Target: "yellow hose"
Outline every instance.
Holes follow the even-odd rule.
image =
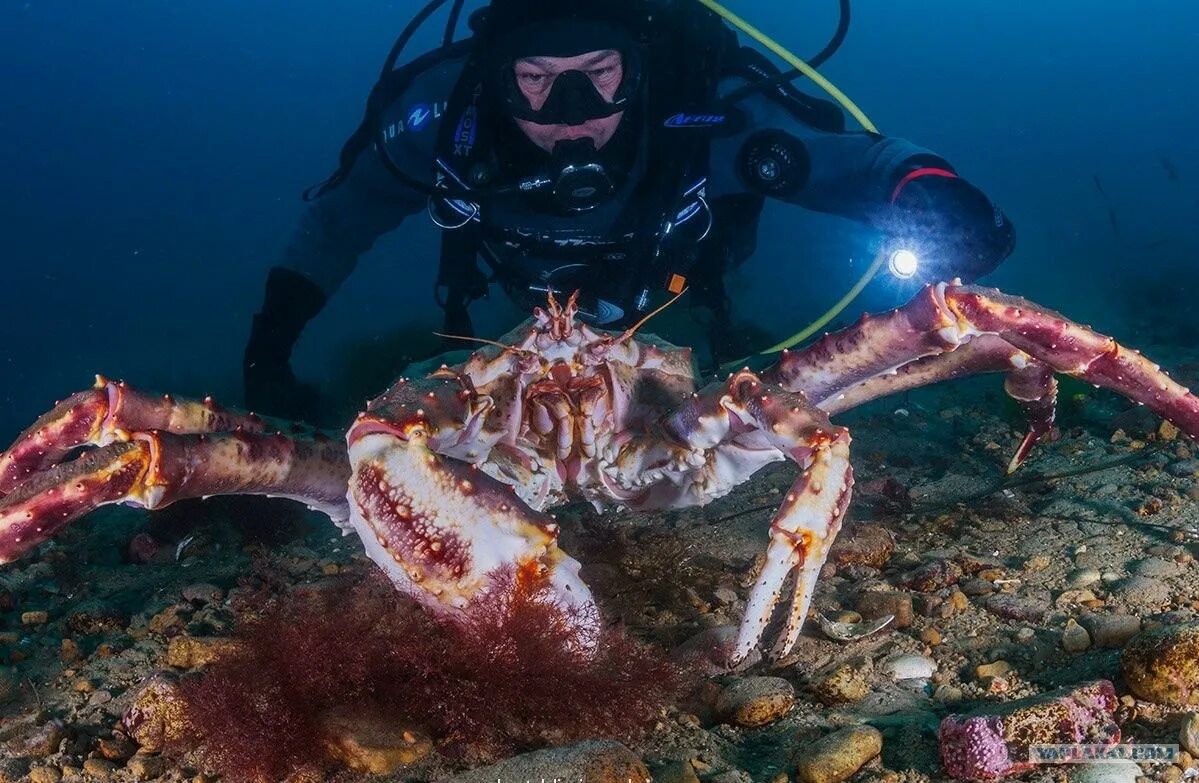
[[[714,0],[699,0],[699,2],[757,41],[819,86],[834,99],[867,130],[874,133],[880,133],[865,114],[843,93],[834,85],[798,57],[750,24]]]

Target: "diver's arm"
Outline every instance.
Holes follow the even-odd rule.
[[[714,192],[755,192],[814,210],[860,221],[910,243],[929,261],[928,272],[944,279],[959,276],[969,282],[991,271],[1012,251],[1015,236],[1009,219],[980,191],[960,176],[945,158],[909,142],[865,132],[850,132],[818,128],[764,95],[751,95],[737,104],[746,119],[737,133],[713,141],[712,174]],[[729,80],[727,92],[743,83]]]
[[[243,357],[246,404],[259,411],[292,418],[311,416],[316,392],[299,384],[290,369],[291,352],[305,325],[323,309],[326,303],[352,272],[359,258],[382,235],[398,227],[403,219],[424,207],[424,197],[403,185],[385,169],[373,147],[364,150],[344,182],[321,196],[304,212],[280,259],[268,274],[262,307],[253,317],[251,332]]]

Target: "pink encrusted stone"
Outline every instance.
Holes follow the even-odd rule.
[[[1112,682],[1105,680],[1098,680],[1036,696],[1000,704],[987,705],[965,715],[949,715],[942,721],[938,732],[942,765],[947,773],[955,779],[971,781],[989,781],[1025,772],[1035,765],[1029,761],[1029,745],[1073,743],[1110,745],[1119,741],[1120,731],[1113,718],[1117,702]]]

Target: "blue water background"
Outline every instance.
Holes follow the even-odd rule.
[[[0,265],[0,440],[7,441],[51,404],[103,373],[154,389],[240,401],[240,363],[252,313],[259,307],[266,271],[276,260],[304,205],[298,193],[329,174],[394,37],[418,4],[393,2],[108,1],[0,3]],[[1020,241],[1015,257],[987,281],[1125,337],[1127,292],[1146,282],[1174,293],[1193,290],[1199,199],[1199,6],[1185,0],[1027,3],[858,0],[849,39],[823,72],[850,95],[885,133],[907,138],[942,153],[1000,203],[1016,223]],[[753,308],[780,337],[798,329],[838,298],[864,268],[866,236],[859,225],[770,204],[763,218],[758,254],[732,283],[740,307]],[[326,384],[344,347],[413,323],[431,330],[441,325],[431,294],[437,236],[427,220],[418,216],[381,241],[306,333],[295,354],[298,374]],[[836,22],[834,1],[791,3],[733,2],[733,7],[803,56],[821,48]],[[893,306],[909,293],[880,280],[854,308]],[[508,326],[498,308],[484,307],[477,313],[484,333]],[[442,16],[413,41],[412,55],[436,45]],[[1094,180],[1097,175],[1119,217],[1118,240]],[[1170,180],[1163,158],[1178,170],[1178,181]]]

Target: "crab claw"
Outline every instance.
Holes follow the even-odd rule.
[[[591,594],[579,576],[580,564],[556,546],[558,527],[548,515],[530,508],[510,487],[467,463],[438,453],[429,447],[429,423],[417,415],[399,423],[364,413],[347,435],[353,474],[350,481],[351,522],[370,556],[388,575],[396,587],[438,615],[451,620],[467,618],[474,604],[500,582],[494,576],[506,570],[515,571],[514,589],[545,594],[570,618],[575,618],[580,644],[592,650],[600,631]]]
[[[777,660],[788,654],[794,646],[808,614],[815,586],[831,545],[840,529],[850,498],[853,481],[849,455],[849,438],[847,434],[836,438],[825,447],[813,449],[810,464],[797,478],[772,522],[765,566],[752,590],[738,634],[731,663],[735,664],[745,659],[762,640],[780,601],[786,604],[784,624],[771,651],[771,657]],[[787,579],[794,572],[794,582],[788,594]]]

